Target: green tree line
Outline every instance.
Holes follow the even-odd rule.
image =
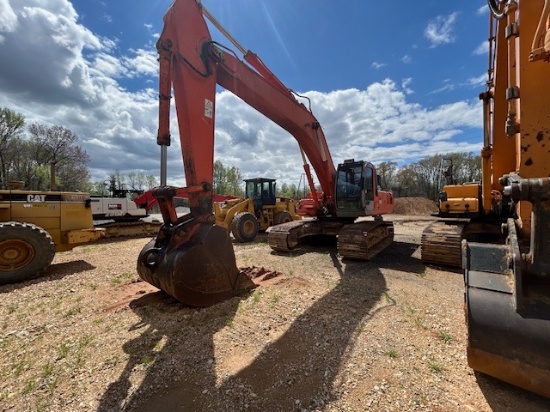
[[[392,191],[396,197],[422,197],[437,200],[442,187],[446,184],[459,184],[480,181],[481,177],[481,157],[470,152],[457,152],[443,155],[439,154],[422,159],[417,162],[404,166],[399,167],[396,162],[382,162],[376,165],[377,173],[381,179],[383,189]],[[215,174],[214,183],[215,193],[222,194],[229,194],[242,196],[243,190],[243,185],[241,177],[241,172],[238,168],[225,166],[218,160],[215,165]],[[278,186],[278,195],[298,199],[309,195],[309,189],[301,179],[298,185],[284,182]],[[316,186],[317,191],[322,189]]]

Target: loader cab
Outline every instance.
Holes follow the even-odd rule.
[[[244,180],[245,184],[245,197],[253,199],[255,210],[260,210],[266,205],[275,205],[276,201],[276,180],[267,178],[255,178],[253,179],[248,179]]]
[[[380,184],[373,165],[367,162],[350,160],[345,160],[343,164],[339,164],[337,170],[336,195],[336,201],[337,215],[341,217],[355,217],[364,216],[373,210],[374,204],[374,198]]]

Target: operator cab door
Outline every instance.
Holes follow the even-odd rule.
[[[364,164],[364,189],[362,193],[362,202],[366,216],[371,215],[374,213],[375,200],[377,192],[377,184],[374,183],[376,177],[373,166],[369,164]]]

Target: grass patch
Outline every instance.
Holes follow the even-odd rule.
[[[396,351],[394,350],[390,350],[386,352],[385,351],[385,355],[389,357],[390,358],[394,359],[398,356]]]
[[[22,373],[30,368],[30,363],[26,360],[20,360],[15,366],[13,370],[13,374],[14,373],[16,377],[19,377]]]
[[[385,298],[386,303],[390,304],[394,304],[396,303],[394,299],[386,292],[383,292],[384,300]]]
[[[77,314],[81,313],[82,309],[82,307],[78,306],[77,307],[69,309],[64,315],[65,318],[68,318]]]
[[[78,343],[79,349],[81,349],[87,347],[93,340],[93,336],[89,335],[87,335],[85,336],[80,338]]]
[[[26,381],[24,386],[22,390],[22,394],[25,395],[26,395],[32,392],[35,388],[36,384],[35,379],[31,378]]]
[[[60,346],[58,355],[60,359],[66,358],[70,350],[70,347],[68,343],[64,342],[62,342]]]
[[[451,343],[455,339],[453,335],[444,331],[439,331],[438,336],[444,343]]]
[[[417,315],[414,319],[416,325],[422,328],[423,329],[428,329],[428,328],[424,323],[424,321],[422,317]]]
[[[428,362],[428,364],[430,369],[434,372],[439,373],[443,371],[445,371],[444,370],[443,366],[434,360],[433,359]]]
[[[261,291],[255,291],[252,296],[252,300],[254,304],[258,303],[259,302],[261,297],[263,294],[263,292]]]
[[[147,354],[149,355],[144,355],[141,360],[141,363],[147,365],[148,365],[154,362],[155,358],[155,356],[151,355]]]
[[[120,361],[118,356],[116,355],[114,356],[113,356],[104,361],[104,365],[108,367],[112,367],[117,365]]]
[[[18,306],[16,305],[9,305],[7,309],[8,309],[8,314],[10,314],[14,313],[17,309]]]
[[[111,284],[112,286],[116,286],[122,283],[122,281],[119,277],[111,279]]]
[[[53,366],[52,364],[48,362],[47,364],[42,367],[42,376],[43,378],[47,378],[51,376],[53,373]]]

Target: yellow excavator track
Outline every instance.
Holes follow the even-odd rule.
[[[461,247],[462,235],[465,223],[449,222],[440,222],[439,221],[430,224],[422,233],[421,242],[421,258],[424,263],[435,265],[462,268],[461,257]]]

